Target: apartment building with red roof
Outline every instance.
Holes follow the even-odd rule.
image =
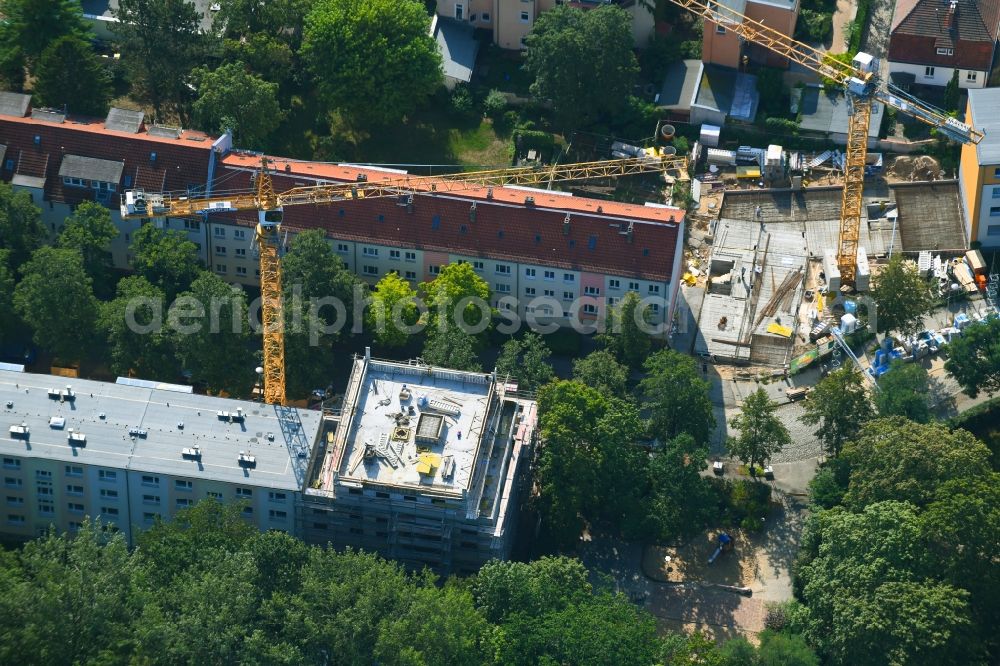
[[[890,77],[898,86],[912,84],[946,86],[957,70],[959,87],[964,88],[984,88],[988,83],[1000,30],[1000,0],[897,0],[890,31],[888,62]]]
[[[496,307],[564,325],[573,320],[588,322],[602,321],[608,307],[630,290],[648,299],[655,323],[671,322],[681,275],[684,210],[662,205],[638,205],[588,199],[559,192],[516,187],[497,187],[446,193],[422,193],[409,197],[353,200],[325,206],[301,205],[286,208],[283,227],[291,234],[307,229],[322,229],[349,269],[372,284],[392,270],[415,285],[431,279],[448,263],[468,261],[491,286]],[[31,108],[29,96],[0,92],[0,176],[33,196],[54,238],[75,205],[87,199],[107,204],[121,233],[111,247],[116,267],[129,268],[129,241],[140,222],[121,219],[118,204],[123,190],[178,191],[201,194],[250,188],[261,156],[233,149],[230,136],[210,137],[198,132],[145,124],[141,113],[113,109],[106,120],[82,119]],[[185,232],[197,244],[206,267],[230,281],[253,287],[258,283],[257,263],[250,248],[256,216],[245,213],[210,213],[187,219],[157,219],[156,224]],[[322,182],[398,177],[400,172],[370,167],[291,160],[273,157],[273,178],[276,191]]]

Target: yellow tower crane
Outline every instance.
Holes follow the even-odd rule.
[[[843,284],[854,286],[859,236],[861,227],[862,199],[869,127],[873,101],[881,102],[931,126],[950,138],[961,143],[978,143],[984,136],[968,125],[892,86],[884,86],[878,75],[876,59],[870,54],[858,53],[849,65],[830,58],[822,52],[721,4],[718,0],[669,0],[675,4],[734,33],[742,40],[765,48],[834,81],[845,89],[850,109],[847,135],[838,254],[838,266]]]
[[[121,197],[121,214],[123,219],[166,217],[192,217],[212,212],[257,211],[258,217],[254,241],[259,253],[264,362],[263,366],[264,400],[267,404],[285,405],[284,325],[280,255],[281,243],[280,232],[283,209],[288,206],[307,204],[320,205],[349,200],[453,192],[478,188],[587,180],[660,172],[675,172],[680,179],[687,179],[688,160],[683,156],[672,157],[644,157],[560,165],[550,168],[520,167],[459,173],[440,176],[394,176],[370,182],[364,181],[295,187],[282,192],[274,192],[267,158],[263,156],[253,190],[227,192],[223,195],[200,198],[171,193],[148,193],[142,190],[127,190]]]

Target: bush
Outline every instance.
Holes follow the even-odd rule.
[[[689,40],[687,41],[683,41],[680,46],[680,54],[682,59],[700,59],[702,56],[702,40]]]
[[[771,132],[787,134],[797,134],[800,125],[794,120],[778,117],[768,117],[765,121],[765,127]]]
[[[463,85],[458,85],[452,92],[450,98],[450,106],[453,114],[460,117],[470,117],[474,111],[474,101],[471,93],[467,87]]]
[[[670,144],[677,150],[678,155],[682,155],[688,153],[690,150],[690,146],[689,142],[687,138],[683,136],[675,136]]]
[[[820,42],[826,42],[833,34],[832,14],[808,9],[801,9],[796,26],[795,37],[803,41]]]
[[[507,104],[506,96],[500,91],[496,89],[491,89],[487,95],[483,103],[483,109],[485,114],[490,117],[495,119],[501,116],[506,108]]]
[[[546,132],[526,129],[518,129],[513,132],[512,139],[513,143],[518,154],[523,154],[530,150],[534,149],[544,155],[549,155],[553,152],[555,145],[555,140],[553,135]]]
[[[862,33],[867,22],[867,18],[870,8],[870,0],[858,0],[858,6],[855,18],[850,24],[848,44],[847,45],[847,51],[852,54],[856,53],[860,48]]]

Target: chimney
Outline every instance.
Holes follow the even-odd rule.
[[[535,203],[535,200],[533,196],[527,196],[525,199],[525,206],[528,207],[533,207]]]
[[[491,187],[490,186],[487,190],[486,198],[489,200],[493,200],[493,188]]]

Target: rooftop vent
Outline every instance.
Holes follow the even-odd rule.
[[[292,169],[290,163],[286,163],[284,167],[284,171],[287,173],[291,173]]]
[[[525,200],[525,205],[529,207],[533,207],[535,203],[535,200],[533,196],[527,196]]]
[[[241,467],[248,468],[254,468],[256,465],[256,457],[244,451],[240,451],[238,458],[238,463]]]
[[[185,448],[182,449],[182,458],[189,460],[193,460],[200,461],[201,455],[200,447],[196,446],[195,447]]]
[[[489,201],[493,199],[493,187],[488,187],[486,197]]]
[[[367,182],[368,178],[366,174],[362,173],[358,173],[356,177],[356,181],[359,182]]]
[[[86,435],[81,432],[75,432],[71,428],[68,433],[68,442],[70,446],[77,447],[82,447],[86,446]]]
[[[245,414],[241,408],[237,408],[236,412],[218,411],[217,415],[220,420],[228,421],[230,423],[242,423],[245,418]]]
[[[145,439],[148,434],[146,430],[136,428],[132,428],[128,430],[129,437],[136,437]]]
[[[29,429],[26,423],[22,422],[21,424],[10,426],[10,436],[14,439],[22,439],[27,440],[29,437]]]
[[[477,206],[476,202],[473,202],[470,207],[469,218],[471,222],[475,222],[477,214]]]
[[[155,163],[157,159],[157,154],[155,151],[150,153],[150,162],[154,162]]]
[[[62,429],[65,425],[66,421],[64,417],[58,416],[54,416],[49,418],[49,424],[50,428],[55,429]]]

